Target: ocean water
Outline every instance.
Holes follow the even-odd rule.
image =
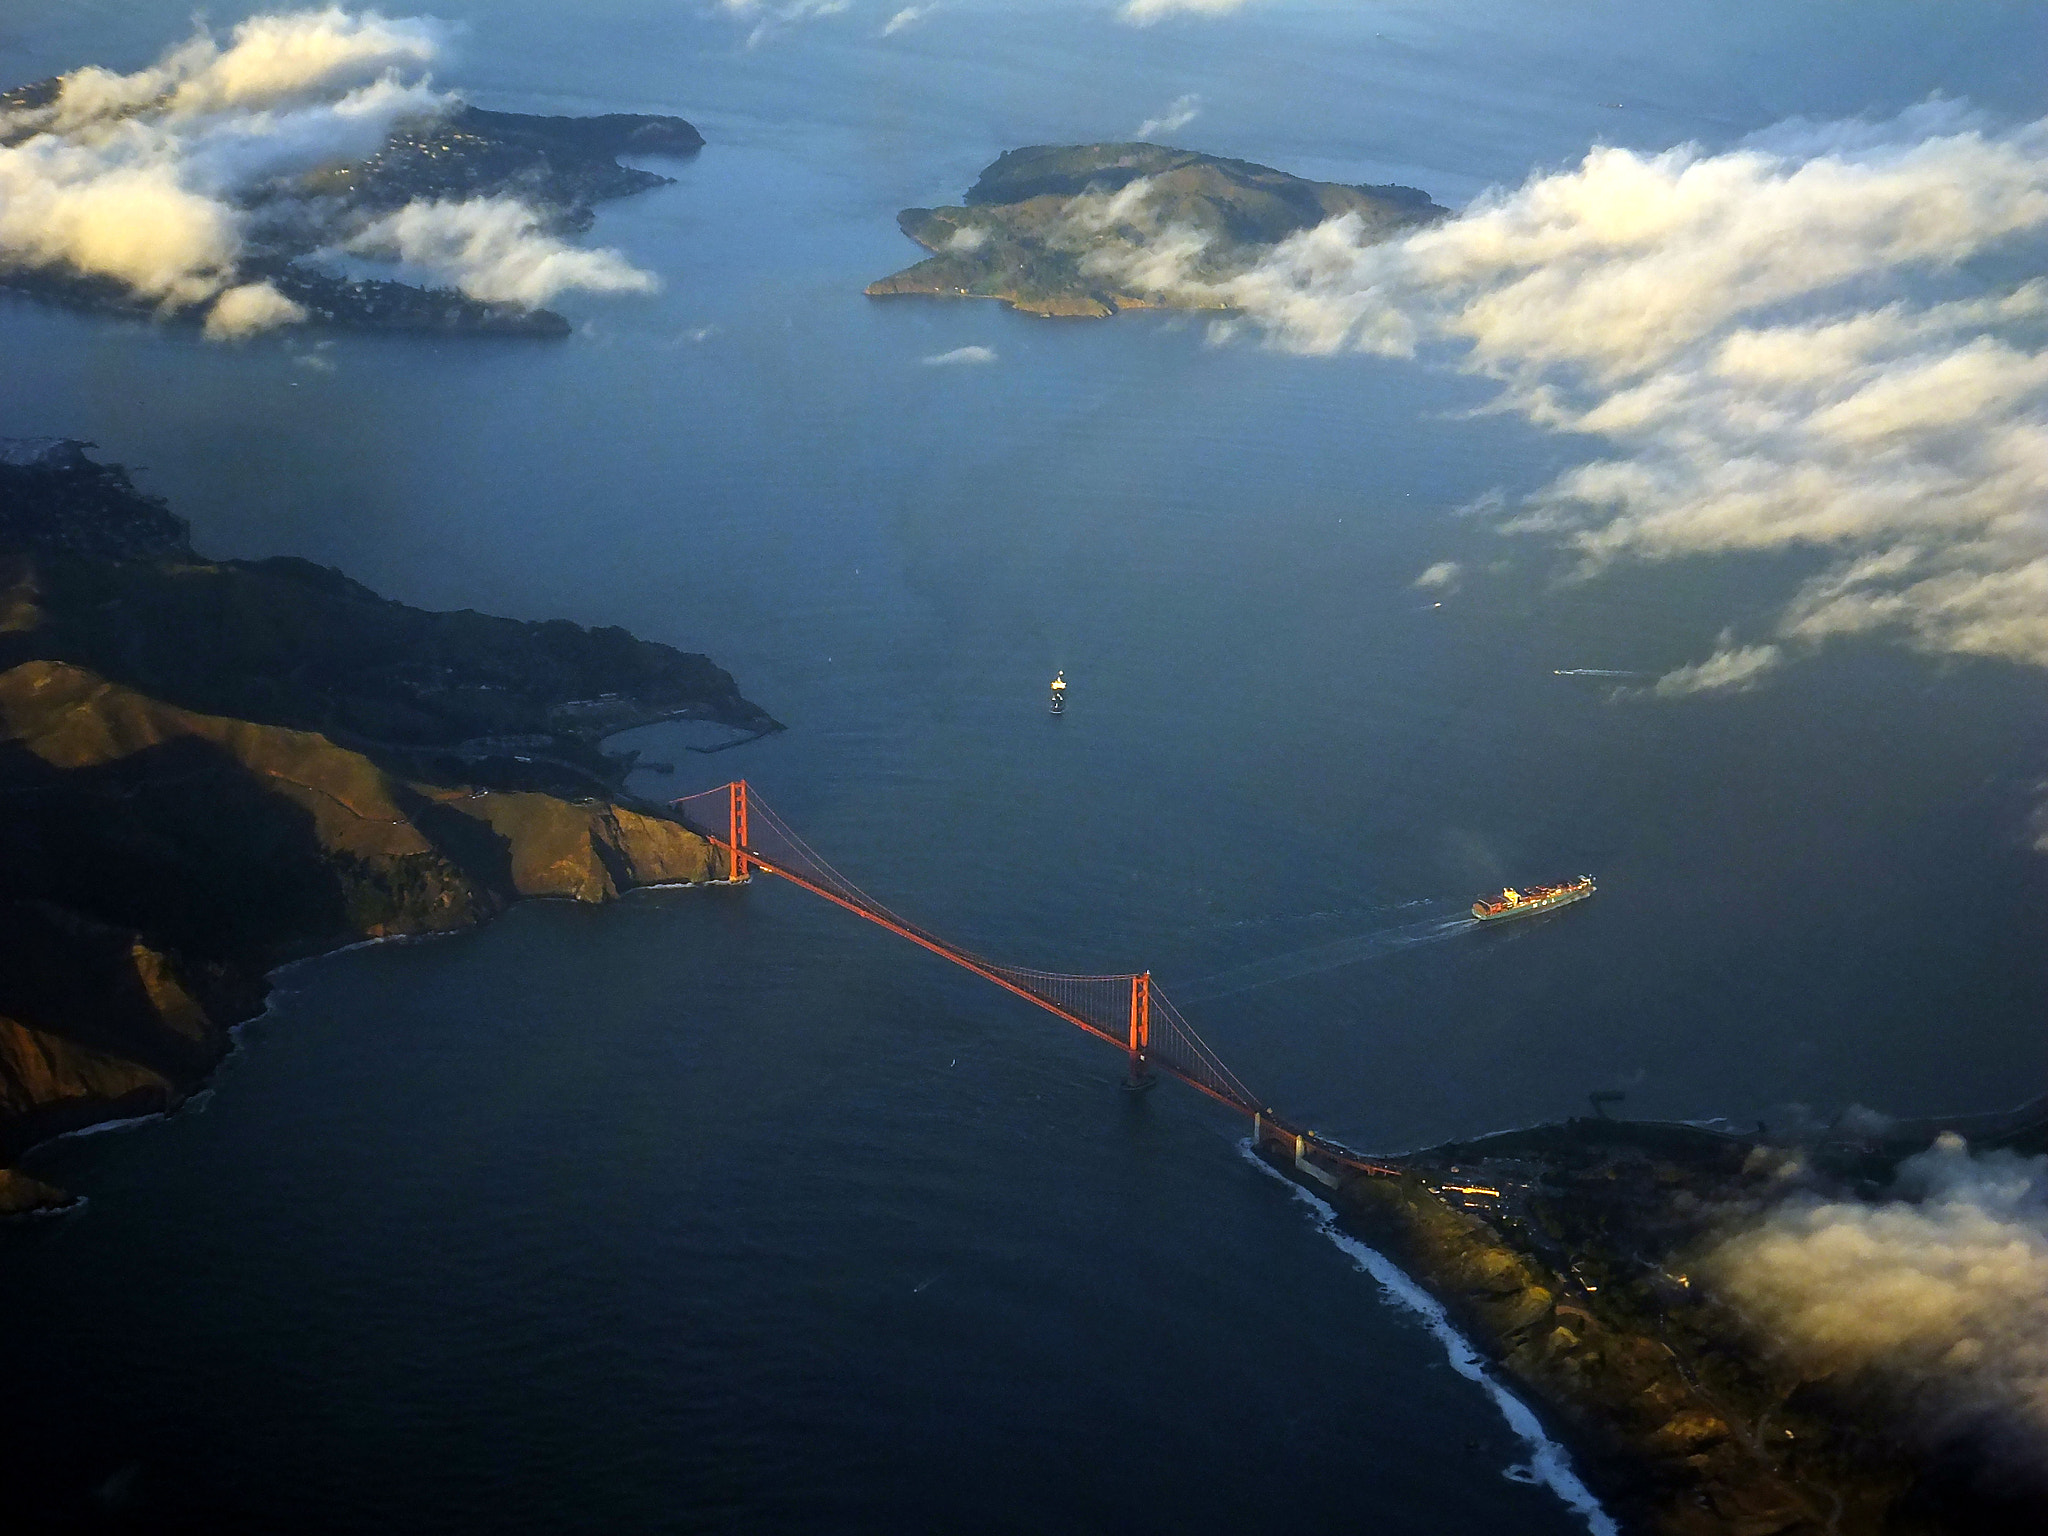
[[[1419,185],[1451,204],[1602,143],[1723,145],[1785,116],[1891,112],[1938,91],[2033,116],[2048,49],[2022,6],[1790,5],[1578,8],[1566,32],[1548,5],[1287,4],[1136,30],[1086,6],[953,4],[886,40],[876,7],[791,25],[760,42],[708,3],[440,5],[469,30],[444,78],[494,108],[680,112],[710,140],[673,187],[604,210],[592,235],[663,276],[658,298],[561,301],[580,333],[565,345],[286,338],[237,347],[0,300],[0,432],[87,436],[170,499],[213,553],[309,555],[410,603],[621,625],[717,657],[790,731],[714,758],[650,727],[644,793],[685,793],[741,773],[824,854],[890,904],[1004,960],[1080,972],[1148,967],[1234,1069],[1275,1104],[1348,1141],[1392,1149],[1577,1112],[1603,1087],[1640,1115],[1774,1117],[1787,1102],[1918,1112],[2009,1103],[2042,1081],[2040,920],[2048,867],[2025,833],[2048,755],[2039,677],[1838,645],[1748,695],[1646,706],[1556,668],[1663,672],[1777,602],[1806,571],[1793,561],[1675,564],[1564,584],[1555,552],[1455,512],[1493,489],[1531,490],[1585,452],[1475,408],[1489,387],[1427,361],[1287,358],[1164,314],[1060,325],[981,305],[867,302],[860,286],[911,261],[893,212],[954,197],[1004,147],[1125,135],[1191,91],[1203,105],[1182,141],[1316,175]],[[533,904],[480,934],[355,951],[290,971],[201,1111],[48,1148],[33,1167],[92,1198],[78,1215],[0,1233],[0,1297],[14,1318],[0,1466],[49,1493],[35,1520],[234,1530],[1220,1530],[1295,1521],[1390,1532],[1587,1530],[1587,1517],[1527,1473],[1529,1443],[1302,1207],[1239,1156],[1240,1126],[1175,1088],[1125,1103],[1113,1054],[794,889],[648,893],[604,912]],[[0,77],[143,62],[186,26],[184,4],[16,2],[0,18]],[[1602,897],[1516,931],[1442,931],[1475,891],[1590,870]],[[1437,609],[1408,583],[1442,558],[1490,573]],[[1074,685],[1063,720],[1042,706],[1055,667]],[[923,361],[970,344],[997,353],[979,368]]]

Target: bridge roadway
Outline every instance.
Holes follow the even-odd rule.
[[[686,823],[724,853],[728,880],[746,884],[755,870],[788,881],[991,982],[1129,1055],[1125,1089],[1135,1092],[1152,1088],[1161,1072],[1253,1120],[1254,1146],[1292,1144],[1296,1168],[1325,1185],[1335,1185],[1334,1167],[1377,1176],[1394,1176],[1395,1170],[1278,1116],[1232,1073],[1153,984],[1149,972],[1093,976],[1038,971],[992,962],[900,917],[851,882],[807,846],[742,780],[672,802]]]

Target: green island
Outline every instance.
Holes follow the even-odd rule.
[[[464,105],[443,116],[400,125],[367,160],[328,165],[242,199],[252,217],[253,240],[238,266],[243,281],[267,280],[315,324],[351,330],[561,338],[571,334],[570,322],[552,310],[473,298],[453,289],[339,275],[321,268],[317,258],[341,230],[412,202],[517,196],[533,207],[556,234],[588,230],[597,204],[673,183],[672,178],[616,163],[618,155],[689,157],[705,144],[695,126],[674,116],[615,114],[578,118],[495,112]],[[156,318],[161,307],[114,280],[57,266],[0,266],[0,289],[73,309]],[[37,114],[55,103],[63,81],[53,78],[0,91],[0,149],[21,143],[41,130]],[[197,324],[199,310],[187,307],[170,317]]]
[[[1108,143],[1076,146],[1035,146],[1008,151],[984,170],[959,207],[904,209],[897,217],[903,232],[934,255],[866,287],[867,295],[989,298],[1043,316],[1105,317],[1130,308],[1229,308],[1206,289],[1252,267],[1279,242],[1334,218],[1354,216],[1368,237],[1384,238],[1449,216],[1423,192],[1403,186],[1356,186],[1308,180],[1254,163],[1145,143]],[[1171,235],[1171,271],[1146,258],[1164,246]]]
[[[172,1109],[199,1086],[229,1048],[231,1027],[261,1011],[275,966],[356,941],[463,929],[530,895],[604,902],[635,886],[722,879],[724,855],[665,810],[624,793],[636,753],[606,754],[603,739],[629,727],[678,717],[720,722],[736,740],[782,728],[710,660],[611,629],[418,610],[380,597],[338,571],[295,558],[213,561],[192,550],[185,521],[68,439],[0,439],[0,929],[0,1214],[58,1206],[68,1197],[9,1166],[34,1142],[101,1121]]]
[[[1268,1163],[1334,1209],[1336,1224],[1386,1255],[1441,1303],[1449,1319],[1570,1450],[1575,1469],[1625,1531],[1671,1536],[2000,1536],[2040,1530],[2039,1488],[2017,1485],[1976,1434],[1940,1432],[1901,1382],[1797,1361],[1716,1282],[1715,1246],[1784,1199],[1790,1175],[1813,1197],[1863,1206],[1897,1199],[1900,1164],[1960,1136],[1974,1152],[2048,1153],[2048,1096],[2005,1113],[1892,1123],[1875,1132],[1831,1127],[1775,1136],[1762,1124],[1747,1136],[1694,1125],[1586,1117],[1348,1166],[1269,1137],[1258,1149]]]

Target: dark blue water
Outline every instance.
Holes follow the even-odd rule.
[[[712,141],[672,189],[605,211],[594,234],[665,276],[658,300],[564,302],[585,330],[561,347],[338,339],[307,368],[303,339],[215,349],[185,335],[0,305],[0,431],[90,436],[191,517],[207,550],[311,555],[409,602],[611,623],[716,655],[791,731],[713,760],[642,732],[672,794],[742,774],[829,857],[887,902],[993,956],[1061,970],[1151,969],[1234,1068],[1274,1103],[1343,1138],[1390,1148],[1573,1112],[1610,1086],[1639,1114],[1762,1116],[1789,1100],[1909,1111],[2007,1103],[2041,1081],[2043,863],[2024,831],[2048,747],[2037,677],[1841,645],[1741,697],[1646,706],[1553,668],[1668,669],[1780,602],[1807,571],[1792,564],[1676,565],[1563,585],[1555,552],[1450,514],[1492,488],[1529,489],[1583,456],[1578,445],[1468,411],[1489,388],[1437,366],[1217,348],[1172,316],[1054,325],[983,306],[872,305],[859,286],[911,259],[893,210],[955,196],[1001,147],[1121,134],[1191,89],[1207,103],[1187,141],[1316,174],[1418,183],[1450,201],[1606,140],[1724,142],[1790,112],[1888,111],[1941,87],[2020,112],[2044,62],[2013,8],[1958,8],[1934,37],[1919,7],[1701,9],[1650,25],[1614,8],[1553,36],[1543,7],[1265,7],[1232,22],[1128,30],[1085,8],[959,6],[884,44],[850,12],[746,52],[722,19],[622,1],[478,6],[456,80],[494,107],[681,111]],[[3,1460],[53,1494],[35,1518],[99,1508],[142,1529],[203,1517],[219,1530],[1220,1530],[1293,1521],[1398,1532],[1584,1530],[1552,1493],[1503,1475],[1530,1455],[1487,1400],[1238,1147],[1239,1126],[1176,1089],[1126,1103],[1112,1055],[1039,1013],[790,889],[651,893],[604,912],[537,904],[474,936],[353,952],[292,972],[199,1114],[48,1148],[35,1169],[92,1197],[84,1213],[0,1236],[10,1355]],[[132,67],[183,26],[181,7],[25,4],[0,21],[0,73],[25,77],[95,58]],[[1588,870],[1602,898],[1540,923],[1405,947],[1372,938],[1454,913],[1477,889]],[[1408,584],[1440,558],[1484,573],[1437,610]],[[970,343],[999,354],[980,369],[920,361]],[[1064,720],[1042,711],[1055,666],[1075,684]]]

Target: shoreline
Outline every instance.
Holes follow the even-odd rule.
[[[1233,310],[1218,291],[1218,280],[1256,265],[1282,242],[1337,217],[1349,217],[1381,239],[1449,217],[1450,212],[1413,187],[1315,181],[1252,162],[1141,141],[1023,146],[1006,151],[985,168],[957,206],[903,208],[896,217],[900,231],[928,254],[911,266],[865,285],[866,297],[993,298],[1019,312],[1047,318],[1106,319],[1121,313],[1152,309],[1224,316]],[[1176,276],[1149,270],[1145,257],[1167,226],[1192,231],[1202,243],[1201,257]]]
[[[669,807],[626,788],[639,753],[606,749],[621,732],[672,720],[712,720],[736,744],[783,728],[709,658],[607,628],[415,609],[384,599],[339,571],[288,555],[253,561],[210,560],[191,546],[188,523],[74,438],[0,438],[0,591],[11,605],[0,628],[0,740],[8,746],[6,788],[31,813],[0,821],[0,1214],[64,1204],[67,1196],[7,1166],[31,1148],[75,1130],[175,1110],[213,1076],[240,1027],[262,1016],[292,963],[352,946],[472,929],[519,900],[555,896],[598,904],[641,885],[694,883],[723,873],[725,857]]]
[[[1405,1301],[1362,1255],[1370,1253],[1423,1294],[1478,1357],[1483,1372],[1569,1452],[1568,1470],[1615,1526],[1656,1536],[1985,1536],[2008,1528],[2007,1494],[1974,1463],[1915,1435],[1907,1404],[1849,1376],[1806,1371],[1697,1270],[1717,1242],[1787,1194],[1773,1181],[1794,1160],[1836,1198],[1877,1206],[1900,1199],[1891,1180],[1898,1165],[1966,1127],[1978,1149],[2034,1154],[2048,1138],[2048,1095],[2004,1111],[1894,1122],[1882,1144],[1810,1130],[1774,1138],[1675,1121],[1567,1120],[1374,1159],[1352,1159],[1270,1138],[1244,1150],[1328,1216],[1327,1234]]]
[[[1350,1258],[1359,1271],[1377,1284],[1384,1300],[1417,1316],[1442,1347],[1452,1371],[1483,1389],[1513,1433],[1530,1448],[1530,1463],[1502,1468],[1502,1477],[1542,1485],[1586,1524],[1591,1536],[1621,1536],[1620,1527],[1596,1495],[1572,1469],[1570,1450],[1533,1408],[1499,1380],[1495,1370],[1424,1284],[1385,1254],[1343,1228],[1341,1212],[1324,1197],[1262,1156],[1248,1137],[1239,1143],[1240,1155],[1266,1175],[1284,1184],[1315,1214],[1317,1230]]]
[[[1527,1368],[1526,1338],[1541,1332],[1545,1318],[1527,1313],[1552,1314],[1563,1292],[1555,1276],[1515,1275],[1510,1267],[1523,1256],[1495,1235],[1460,1231],[1448,1247],[1428,1243],[1428,1205],[1450,1220],[1470,1219],[1422,1181],[1415,1172],[1430,1150],[1387,1156],[1378,1176],[1295,1168],[1277,1142],[1245,1151],[1324,1216],[1323,1232],[1380,1284],[1383,1296],[1443,1325],[1432,1329],[1458,1369],[1455,1351],[1461,1345],[1472,1354],[1471,1369],[1458,1371],[1487,1392],[1517,1434],[1536,1443],[1515,1420],[1513,1407],[1526,1414],[1538,1437],[1559,1448],[1555,1482],[1531,1470],[1597,1536],[1619,1536],[1623,1530],[1669,1536],[1707,1536],[1741,1520],[1741,1529],[1756,1536],[1790,1536],[1803,1530],[1800,1520],[1746,1519],[1729,1507],[1704,1524],[1670,1516],[1650,1491],[1647,1444],[1630,1444],[1618,1421],[1592,1394],[1563,1395]],[[1391,1201],[1372,1202],[1368,1187],[1399,1186]],[[1412,1298],[1374,1268],[1368,1254],[1415,1293]],[[1583,1490],[1590,1513],[1563,1489]]]
[[[50,1185],[24,1170],[44,1150],[69,1140],[139,1130],[203,1108],[219,1087],[219,1075],[246,1047],[242,1032],[277,1013],[282,993],[280,983],[292,972],[353,952],[381,947],[421,944],[475,933],[517,908],[544,901],[579,902],[573,895],[543,893],[522,896],[464,926],[379,935],[355,939],[286,960],[261,974],[262,1004],[244,1017],[221,1024],[225,1047],[199,1078],[172,1103],[137,1114],[121,1114],[117,1105],[107,1117],[51,1133],[18,1148],[11,1163],[0,1167],[0,1230],[11,1221],[72,1214],[89,1204],[89,1197]],[[730,887],[745,882],[711,878],[646,882],[624,888],[611,900],[617,903],[641,891],[680,891]],[[53,1193],[58,1199],[11,1207],[5,1202],[10,1179]]]

